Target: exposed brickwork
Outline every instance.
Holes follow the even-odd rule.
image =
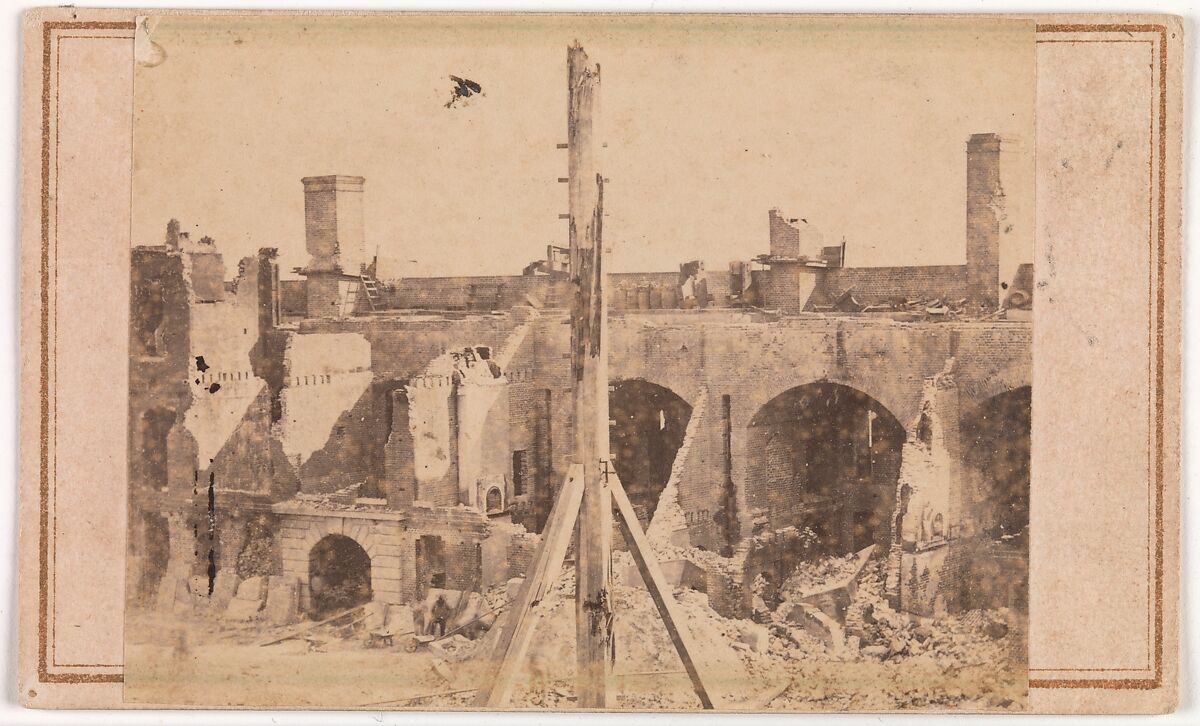
[[[832,304],[836,298],[847,291],[851,291],[854,299],[865,305],[881,304],[909,299],[939,299],[955,302],[969,297],[965,265],[937,265],[932,266],[879,267],[858,267],[829,269],[819,272],[819,281],[808,304],[808,309],[818,306]]]

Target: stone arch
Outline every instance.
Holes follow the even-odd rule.
[[[839,386],[857,391],[869,397],[900,422],[910,421],[916,414],[920,406],[922,380],[920,376],[900,381],[892,381],[893,385],[881,385],[878,380],[868,381],[853,375],[827,375],[788,380],[790,371],[780,371],[778,375],[756,387],[755,394],[748,402],[755,414],[772,401],[795,389],[808,385],[827,384]]]
[[[976,405],[980,405],[997,396],[1011,391],[1023,388],[1032,388],[1032,367],[1026,359],[1019,362],[1014,362],[977,380],[960,382],[960,390],[966,393],[969,401]]]
[[[816,381],[786,389],[762,405],[748,423],[746,437],[746,475],[744,491],[750,534],[786,529],[811,530],[811,535],[802,539],[814,554],[843,553],[874,544],[883,549],[890,542],[892,514],[905,430],[895,415],[879,401],[859,389],[828,381]]]
[[[309,588],[309,612],[315,620],[336,612],[370,602],[373,596],[372,587],[372,559],[360,543],[348,536],[339,534],[329,534],[319,539],[308,552]]]
[[[640,378],[616,380],[609,389],[609,417],[613,424],[610,428],[610,453],[613,465],[643,525],[647,526],[658,507],[659,499],[668,482],[677,455],[683,443],[693,408],[685,399],[669,388]]]
[[[500,487],[496,486],[490,486],[485,493],[485,510],[487,514],[501,513],[504,507],[503,493]]]

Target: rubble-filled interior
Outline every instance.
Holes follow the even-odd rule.
[[[133,621],[127,682],[152,681],[154,668],[184,669],[200,683],[227,678],[229,705],[266,705],[254,683],[272,682],[272,704],[446,706],[468,704],[515,583],[525,576],[554,498],[573,460],[565,273],[556,256],[510,277],[375,280],[361,222],[365,179],[331,175],[303,179],[310,264],[283,281],[273,248],[241,261],[231,281],[215,241],[192,239],[172,221],[164,241],[133,250],[131,331],[129,597]],[[740,708],[877,709],[944,706],[1008,708],[1024,694],[1028,570],[1031,275],[1019,271],[1001,301],[996,258],[1003,198],[996,172],[1000,138],[982,133],[968,141],[968,264],[920,268],[848,268],[843,247],[828,246],[814,224],[769,212],[770,253],[714,271],[688,260],[676,272],[611,274],[610,461],[634,505],[705,656],[729,679],[716,687]],[[633,563],[618,541],[613,563],[618,704],[633,708],[692,708],[696,699]],[[559,707],[573,699],[572,576],[566,573],[546,602],[526,681],[512,705]],[[317,694],[303,685],[316,671],[335,679]],[[186,704],[186,691],[160,700]]]

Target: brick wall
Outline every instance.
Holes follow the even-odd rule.
[[[546,276],[463,276],[456,277],[405,278],[386,282],[381,292],[380,309],[443,310],[452,311],[481,311],[502,310],[530,304],[531,299],[543,308],[566,308],[570,305],[572,290],[566,278]],[[681,306],[679,273],[672,271],[644,273],[610,273],[608,277],[608,292],[610,304],[614,309],[637,309],[637,289],[644,287],[655,288],[658,303],[652,307],[677,309]],[[704,272],[705,281],[713,306],[727,305],[731,284],[731,274],[726,270]]]
[[[832,304],[835,299],[846,291],[851,289],[854,299],[865,305],[878,304],[907,299],[926,299],[939,298],[944,300],[955,301],[968,297],[965,265],[938,265],[932,266],[874,267],[829,268],[818,273],[819,280],[807,307]]]

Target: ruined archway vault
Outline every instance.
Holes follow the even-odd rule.
[[[890,541],[896,487],[905,430],[892,412],[876,399],[859,389],[829,381],[815,381],[791,387],[774,396],[757,410],[747,424],[745,438],[743,535],[794,528],[810,532],[811,555],[848,552],[873,544],[884,548]]]
[[[670,388],[638,378],[615,381],[610,387],[609,401],[610,435],[610,455],[615,468],[644,528],[652,520],[659,506],[660,499],[670,480],[685,442],[693,414],[693,406]]]

